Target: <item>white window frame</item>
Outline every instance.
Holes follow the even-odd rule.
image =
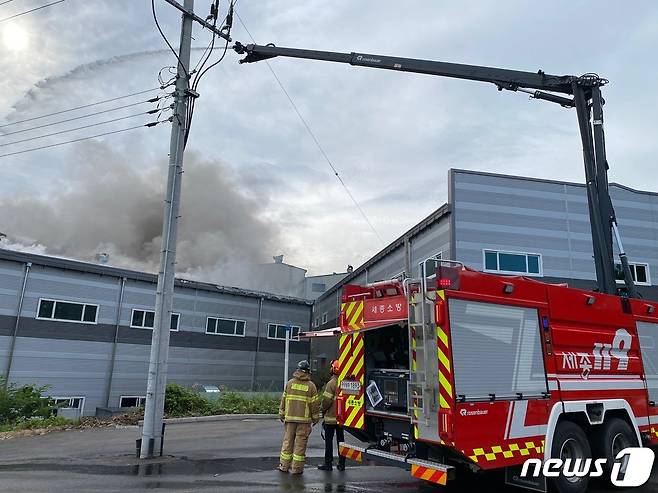
[[[84,410],[85,404],[85,399],[87,399],[83,396],[51,396],[50,399],[54,400],[52,401],[68,399],[69,401],[73,399],[80,399],[81,403],[81,404],[80,408],[66,407],[58,407],[58,409],[79,409],[81,415],[82,415]]]
[[[290,324],[274,323],[268,323],[267,329],[267,339],[276,340],[280,340],[285,341],[285,338],[273,337],[270,336],[270,327],[273,326],[277,327],[278,326],[282,326],[284,327],[289,325]],[[291,325],[291,328],[294,329],[296,328],[298,331],[298,337],[293,337],[291,333],[290,341],[299,341],[299,334],[301,331],[301,326]],[[276,331],[275,329],[275,333],[276,335]]]
[[[651,286],[651,280],[650,267],[648,263],[644,262],[633,262],[629,261],[629,266],[635,275],[635,279],[637,279],[637,272],[635,268],[637,265],[644,266],[646,274],[647,280],[646,282],[639,282],[634,279],[634,284],[644,286]],[[624,280],[615,279],[617,284],[624,284]],[[621,265],[621,262],[615,261],[614,266]]]
[[[319,327],[320,323],[320,317],[316,317],[314,321],[314,327]]]
[[[423,264],[429,260],[431,259],[436,260],[442,260],[443,251],[439,251],[434,254],[418,262],[418,274],[420,278],[422,275]],[[433,276],[428,276],[429,279]],[[404,274],[404,270],[403,272],[400,274]]]
[[[136,407],[138,408],[143,406],[141,405],[145,405],[146,401],[146,396],[130,395],[121,395],[119,398],[119,408],[124,409],[132,408]],[[121,403],[123,399],[137,399],[137,406],[127,406],[123,407],[122,408]],[[140,406],[140,402],[142,403]]]
[[[324,312],[322,315],[322,324],[327,323],[328,319],[328,312]]]
[[[144,315],[148,312],[154,313],[154,321],[155,319],[155,310],[150,310],[138,308],[132,308],[131,312],[130,323],[130,328],[142,329],[153,330],[153,327],[133,325],[134,311],[140,311],[144,312]],[[176,315],[178,316],[177,320],[177,324],[175,329],[171,329],[171,332],[178,332],[180,325],[180,320],[181,316],[180,313],[175,312],[171,312],[171,316]],[[145,316],[142,319],[145,320]]]
[[[543,257],[541,253],[516,251],[502,250],[491,248],[484,248],[482,251],[482,264],[483,268],[482,271],[490,273],[510,275],[516,276],[539,277],[543,277]],[[507,254],[524,256],[526,260],[526,272],[487,269],[486,266],[486,252],[495,252],[497,255],[501,254]],[[528,272],[528,256],[537,256],[538,258],[539,273],[532,273]],[[499,256],[497,262],[500,266]]]
[[[35,318],[41,320],[58,321],[76,323],[91,325],[96,325],[97,323],[100,309],[100,305],[92,303],[79,302],[66,300],[62,300],[50,298],[39,298]],[[75,320],[54,318],[54,314],[56,309],[56,305],[58,302],[79,305],[83,305],[82,316],[83,320],[84,317],[86,306],[94,306],[96,309],[95,317],[94,321]],[[39,316],[42,301],[48,301],[53,302],[53,308],[51,312],[52,317],[43,317]]]
[[[209,335],[217,336],[240,337],[246,337],[247,325],[246,320],[226,318],[222,317],[214,317],[208,316],[206,319],[205,333]],[[211,318],[217,322],[220,320],[235,322],[234,323],[234,334],[230,334],[214,332],[208,332],[208,323]],[[244,325],[244,333],[242,334],[235,333],[237,329],[237,322],[242,322]],[[215,327],[217,330],[217,324],[216,322]]]

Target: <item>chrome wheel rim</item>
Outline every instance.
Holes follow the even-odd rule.
[[[585,459],[584,454],[583,448],[579,442],[573,438],[569,438],[564,441],[561,447],[560,452],[559,458],[564,462],[568,459],[573,463],[575,459]],[[564,476],[567,481],[571,483],[579,482],[582,478],[574,475],[570,477]]]

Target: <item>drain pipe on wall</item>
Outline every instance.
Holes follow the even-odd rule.
[[[12,365],[16,342],[24,299],[28,277],[32,264],[30,261],[25,264],[25,270],[20,295],[17,308],[17,314],[12,334],[12,338],[8,356],[6,369],[4,374],[6,378],[4,383],[5,389],[10,381],[10,374]]]
[[[109,374],[107,379],[107,383],[105,391],[105,397],[106,407],[110,407],[111,388],[113,380],[113,376],[115,368],[116,351],[117,347],[121,316],[122,305],[123,301],[125,286],[127,278],[123,276],[120,280],[120,285],[117,309],[116,313],[114,337],[109,365]]]
[[[251,384],[251,391],[254,392],[256,384],[257,372],[258,357],[260,348],[260,339],[262,308],[264,299],[262,296],[259,300],[257,319],[256,344],[256,348],[254,356],[254,361],[252,369]]]

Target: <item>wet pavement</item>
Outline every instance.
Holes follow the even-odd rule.
[[[524,490],[504,486],[500,473],[472,476],[452,483],[448,489],[412,479],[408,472],[398,468],[378,466],[361,466],[349,462],[347,471],[326,473],[315,468],[321,461],[323,450],[319,429],[315,428],[309,443],[307,469],[302,477],[276,472],[282,427],[278,421],[244,420],[170,425],[167,430],[164,457],[149,461],[135,459],[134,452],[138,430],[133,428],[116,429],[112,428],[59,432],[41,436],[0,441],[0,491],[45,492],[125,492],[158,490],[181,492],[195,491],[254,492],[288,491],[293,492],[347,492],[362,493],[392,491],[397,493],[455,491],[500,491],[519,492]],[[651,481],[642,488],[630,491],[658,493],[658,472],[654,471]],[[594,483],[590,492],[620,491]]]

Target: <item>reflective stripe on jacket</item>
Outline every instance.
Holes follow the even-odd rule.
[[[310,374],[298,370],[293,373],[293,378],[287,382],[285,390],[282,396],[279,411],[279,418],[286,422],[305,423],[318,423],[320,416],[320,404],[316,386],[310,379]]]
[[[337,424],[336,413],[336,400],[335,400],[337,388],[337,381],[338,377],[336,375],[332,375],[331,379],[326,383],[321,399],[321,406],[323,413],[325,424]]]

